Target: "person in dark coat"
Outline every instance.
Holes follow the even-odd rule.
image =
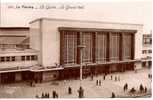
[[[126,86],[125,84],[123,88],[123,89],[125,93],[126,87]]]
[[[106,76],[104,74],[103,79],[104,81]]]
[[[115,81],[117,81],[117,77],[115,75]]]
[[[97,79],[96,81],[96,85],[98,86],[98,82],[99,83]]]
[[[45,98],[48,98],[48,93],[45,93]]]
[[[113,91],[112,94],[111,98],[115,98],[115,93]]]
[[[147,90],[147,88],[146,86],[144,91],[145,91],[146,94]]]
[[[45,96],[43,92],[41,98],[45,98]]]
[[[150,74],[148,74],[148,78],[150,78]]]
[[[99,80],[99,86],[101,86],[101,80]]]
[[[49,92],[47,96],[49,99],[50,97]]]
[[[56,91],[53,91],[52,93],[52,97],[55,98],[56,98]]]
[[[143,92],[144,90],[144,88],[142,84],[141,84],[139,88],[140,92]]]
[[[128,90],[128,84],[126,83],[123,88],[125,92],[126,91]]]
[[[72,94],[72,90],[70,86],[68,89],[68,94]]]
[[[112,79],[112,74],[111,76],[111,81]]]
[[[126,82],[126,90],[128,90],[128,84]]]
[[[39,96],[37,95],[34,97],[39,98]]]
[[[82,87],[80,85],[79,91],[78,89],[79,97],[79,98],[83,98],[84,96],[84,91]]]

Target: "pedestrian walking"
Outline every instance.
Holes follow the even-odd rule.
[[[150,74],[148,74],[148,78],[150,79]]]
[[[115,81],[117,81],[117,77],[115,75]]]
[[[126,83],[123,88],[123,89],[125,93],[126,87]]]
[[[147,87],[145,87],[145,93],[147,93]]]
[[[98,86],[98,82],[99,83],[97,79],[96,81],[96,85]]]
[[[38,98],[40,97],[36,94],[36,96],[34,97]]]
[[[45,96],[43,92],[42,93],[41,99],[42,98],[46,97]]]
[[[48,98],[50,98],[49,92],[48,94]]]
[[[56,98],[56,91],[53,90],[52,95],[53,98]]]
[[[45,98],[48,98],[48,93],[45,93]]]
[[[99,86],[101,86],[101,80],[99,80]]]
[[[144,90],[144,88],[142,84],[141,83],[139,88],[140,92],[143,92]]]
[[[84,91],[82,87],[80,87],[78,91],[79,95],[78,97],[81,98],[85,97],[84,96]]]
[[[126,90],[128,90],[128,84],[126,82]]]
[[[113,91],[112,94],[111,98],[115,98],[115,93]]]
[[[103,80],[105,80],[105,74],[103,77]]]
[[[111,76],[111,81],[112,79],[112,74]]]
[[[125,91],[129,90],[128,89],[128,84],[126,82],[125,87]]]
[[[68,89],[68,94],[72,94],[72,90],[70,86]]]

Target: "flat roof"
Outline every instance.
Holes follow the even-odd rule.
[[[41,17],[43,18],[38,18],[34,20],[29,22],[29,24],[33,23],[40,20],[48,20],[61,21],[68,21],[79,22],[83,22],[96,23],[103,23],[112,24],[116,24],[129,25],[136,25],[143,26],[143,24],[127,23],[119,22],[113,22],[103,21],[89,20],[83,20],[69,19],[61,19],[55,18],[51,18]]]
[[[82,31],[87,32],[102,32],[100,31],[107,32],[111,32],[109,31],[114,32],[122,32],[135,33],[138,31],[136,30],[130,30],[124,29],[126,30],[120,29],[108,29],[94,28],[79,28],[65,27],[59,27],[59,29],[58,27],[59,31],[79,31],[84,32]]]
[[[10,27],[0,27],[0,30],[29,30],[31,28],[29,27],[12,27],[8,26]]]

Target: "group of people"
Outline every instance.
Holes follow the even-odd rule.
[[[123,88],[124,92],[128,90],[128,84],[126,83]]]
[[[116,81],[120,81],[120,76],[114,76],[114,80]],[[111,80],[113,80],[113,75],[110,76]],[[104,81],[106,76],[106,75],[104,75],[103,78]]]
[[[140,83],[139,89],[140,93],[146,93],[147,91],[147,87],[145,87],[141,84]],[[128,90],[128,84],[126,83],[123,88],[124,92]],[[135,87],[131,88],[129,92],[133,93],[136,92],[135,88],[133,88]]]
[[[151,79],[152,79],[152,74],[148,74],[148,78]]]
[[[101,86],[101,80],[96,80],[96,84],[97,86]]]
[[[84,90],[80,85],[80,87],[77,92],[78,92],[79,95],[78,96],[79,98],[83,98],[84,96]],[[72,88],[70,87],[68,87],[68,94],[72,94]]]
[[[146,93],[147,91],[147,87],[145,85],[145,87],[141,84],[140,83],[139,90],[141,93]]]
[[[101,80],[96,80],[96,84],[97,86],[101,86]],[[114,79],[116,81],[120,81],[120,76],[115,76]],[[104,75],[103,78],[104,81],[106,79],[106,75]],[[113,80],[113,76],[112,75],[110,76],[111,80]]]
[[[80,98],[83,98],[84,96],[84,89],[80,86],[79,90],[78,88],[78,95],[79,93],[78,97]],[[39,98],[50,98],[50,94],[48,93],[44,93],[44,91],[40,97],[37,95],[34,97]],[[52,98],[58,98],[58,94],[54,89],[52,92]],[[72,88],[70,87],[68,87],[68,93],[69,95],[72,94]]]
[[[39,97],[40,96],[36,95],[36,98],[50,98],[50,94],[48,93],[41,93],[43,94]],[[52,98],[58,98],[58,95],[56,91],[52,91]]]
[[[34,97],[39,98],[49,98],[49,96],[50,98],[49,93],[42,93],[41,97],[40,97],[37,95]]]

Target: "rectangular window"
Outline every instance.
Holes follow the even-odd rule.
[[[6,61],[10,61],[10,57],[6,57]]]
[[[148,53],[152,53],[152,50],[148,50]]]
[[[12,58],[12,61],[15,61],[15,56],[10,57]]]
[[[84,48],[82,54],[83,52],[83,62],[92,62],[92,40],[93,42],[92,37],[92,32],[83,32],[82,35],[82,41],[83,43],[82,44],[86,47]]]
[[[30,60],[30,56],[26,56],[26,60],[30,61],[28,60]]]
[[[64,64],[75,64],[76,63],[77,55],[77,32],[68,31],[64,31],[64,42],[63,40],[64,44],[64,45],[62,49],[63,49],[63,56]]]
[[[119,52],[120,54],[119,49],[119,44],[120,38],[120,34],[115,32],[116,33],[112,33],[110,39],[110,61],[118,61],[119,59]]]
[[[5,62],[5,57],[0,57],[1,59],[0,58],[1,62]]]
[[[145,54],[146,52],[146,50],[142,50],[142,54]]]
[[[31,55],[31,60],[35,60],[35,56],[33,55]]]
[[[35,55],[31,55],[31,60],[37,60],[37,56]]]
[[[132,36],[129,32],[129,34],[127,33],[123,35],[123,60],[130,59],[131,59],[131,54],[132,50],[131,52],[132,48]]]
[[[25,56],[21,56],[21,60],[24,61],[25,61]]]
[[[102,63],[100,62],[106,62],[106,58],[107,46],[107,33],[102,32],[98,32],[96,35],[96,62]]]
[[[148,37],[143,37],[143,44],[150,44],[151,46],[152,42],[152,38]]]

